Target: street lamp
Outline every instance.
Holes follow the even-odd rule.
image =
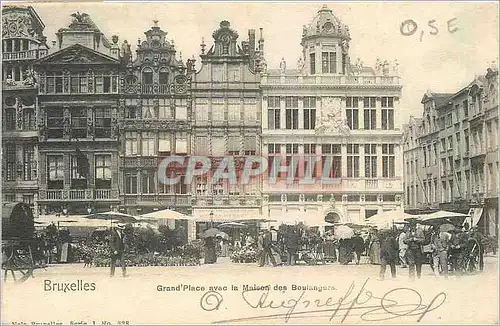
[[[65,206],[65,208],[63,208],[63,212],[64,216],[67,216],[68,214],[68,210]]]
[[[88,215],[90,215],[92,211],[92,208],[90,207],[87,208]]]

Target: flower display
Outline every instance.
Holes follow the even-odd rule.
[[[231,253],[230,258],[232,262],[239,263],[255,263],[257,260],[257,251],[253,248],[249,246],[245,246],[245,247],[238,249],[237,249]]]

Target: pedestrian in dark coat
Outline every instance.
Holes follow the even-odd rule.
[[[296,230],[293,230],[289,231],[286,238],[287,260],[287,264],[290,265],[295,265],[296,262],[295,259],[296,254],[299,248],[299,241],[300,237]]]
[[[384,280],[385,276],[386,266],[390,265],[392,279],[396,277],[396,265],[398,261],[399,257],[398,243],[395,234],[391,231],[380,232],[380,239],[381,243],[380,252],[380,280]]]
[[[122,276],[126,277],[126,267],[124,259],[124,251],[125,247],[124,242],[124,226],[118,225],[111,230],[110,245],[111,253],[110,276],[113,277],[115,272],[116,262],[119,261],[122,269]]]
[[[418,228],[415,221],[411,221],[409,227],[409,231],[407,234],[407,238],[404,242],[408,245],[407,256],[407,260],[409,267],[409,273],[410,279],[415,280],[415,271],[418,279],[421,277],[421,272],[424,256],[422,252],[422,245],[425,241],[425,237],[422,229]]]

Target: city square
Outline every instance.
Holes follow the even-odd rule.
[[[236,3],[60,4],[2,4],[2,236],[3,320],[15,324],[301,323],[498,323],[498,190],[499,186],[498,65],[498,7],[493,3],[440,3],[395,5],[372,3],[246,3],[244,13]],[[22,307],[36,302],[36,308],[28,311]]]

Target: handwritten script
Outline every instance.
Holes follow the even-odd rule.
[[[256,311],[274,312],[261,315],[234,319],[220,320],[213,323],[230,323],[250,321],[261,321],[283,319],[286,323],[292,319],[301,319],[315,317],[321,320],[338,323],[355,322],[355,319],[370,322],[393,320],[405,318],[410,318],[414,321],[419,322],[428,314],[442,306],[446,300],[446,294],[442,291],[426,302],[420,293],[414,289],[406,287],[394,288],[381,295],[376,295],[368,289],[369,278],[360,286],[356,286],[355,282],[352,282],[345,293],[324,298],[311,297],[312,293],[304,291],[292,293],[273,292],[269,289],[260,291],[241,291],[242,304]],[[224,301],[223,295],[215,291],[207,291],[200,300],[200,307],[206,311],[218,311]]]

